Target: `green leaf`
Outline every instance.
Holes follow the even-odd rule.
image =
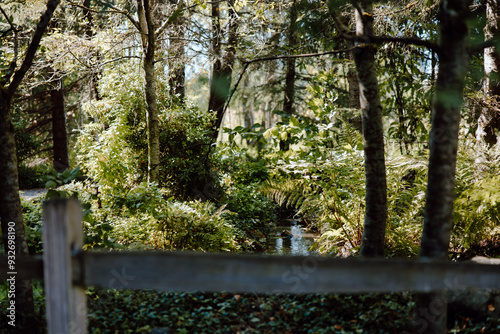
[[[50,180],[46,182],[45,185],[46,188],[53,188],[57,187],[57,183],[53,180]]]

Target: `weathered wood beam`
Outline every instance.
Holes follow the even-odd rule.
[[[15,261],[16,275],[16,279],[23,280],[29,280],[34,279],[43,280],[43,261],[42,256],[31,256],[29,257],[25,256],[21,257],[16,255]],[[0,280],[4,280],[10,277],[8,267],[8,257],[4,254],[0,254]]]
[[[500,289],[500,265],[470,263],[430,262],[390,259],[339,259],[315,256],[303,257],[228,254],[210,254],[182,252],[83,252],[78,255],[79,260],[74,262],[76,273],[80,279],[75,283],[86,286],[121,289],[159,289],[169,291],[215,291],[285,293],[315,293],[324,292],[347,293],[411,291],[426,292],[466,287]]]

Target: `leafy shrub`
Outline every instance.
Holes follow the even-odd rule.
[[[207,202],[199,202],[197,201],[180,203],[171,202],[159,216],[158,221],[161,239],[157,241],[163,248],[168,249],[210,251],[234,251],[238,249],[238,245],[235,242],[235,229],[226,218],[224,206],[217,209],[214,204]]]
[[[23,219],[25,226],[25,231],[28,247],[30,254],[38,254],[43,252],[42,231],[43,228],[42,197],[38,197],[30,200],[21,199]]]
[[[18,171],[19,185],[20,189],[27,189],[44,188],[44,183],[43,178],[44,170],[39,167],[30,167],[22,165],[18,165]]]
[[[259,192],[256,185],[245,185],[235,184],[228,188],[224,201],[232,214],[227,218],[239,231],[239,239],[245,252],[263,251],[267,242],[267,238],[271,233],[273,227],[277,219],[277,206]]]
[[[120,66],[105,72],[100,87],[102,91],[102,99],[98,101],[91,101],[84,106],[85,111],[95,120],[85,126],[78,139],[77,156],[86,174],[93,180],[103,186],[114,189],[118,193],[124,193],[124,186],[140,182],[146,179],[148,164],[147,126],[145,101],[142,91],[142,80],[135,71]],[[159,185],[170,190],[172,196],[180,199],[211,198],[214,192],[211,188],[217,189],[217,178],[212,170],[211,139],[210,135],[213,115],[201,111],[191,104],[181,105],[172,104],[166,84],[159,79],[158,84],[158,111],[160,134],[160,168]]]

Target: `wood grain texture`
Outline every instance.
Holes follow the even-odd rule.
[[[43,207],[44,213],[43,239],[44,245],[44,273],[48,331],[49,334],[69,333],[76,334],[86,334],[86,296],[83,287],[73,285],[73,272],[72,253],[83,246],[83,235],[81,221],[82,212],[78,201],[72,200],[59,199],[45,202]]]
[[[373,259],[339,259],[324,257],[302,257],[278,256],[222,254],[208,254],[176,252],[88,252],[79,255],[84,274],[79,284],[104,288],[127,289],[158,289],[170,291],[207,291],[309,293],[326,292],[349,293],[407,291],[426,292],[465,287],[500,289],[500,266],[472,263],[459,264],[450,262]]]

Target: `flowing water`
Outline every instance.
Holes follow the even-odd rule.
[[[299,255],[306,256],[315,254],[315,252],[308,249],[313,245],[315,239],[320,235],[308,232],[307,229],[301,226],[298,221],[292,220],[289,226],[279,226],[275,228],[275,239],[274,252],[272,253],[291,255]]]

